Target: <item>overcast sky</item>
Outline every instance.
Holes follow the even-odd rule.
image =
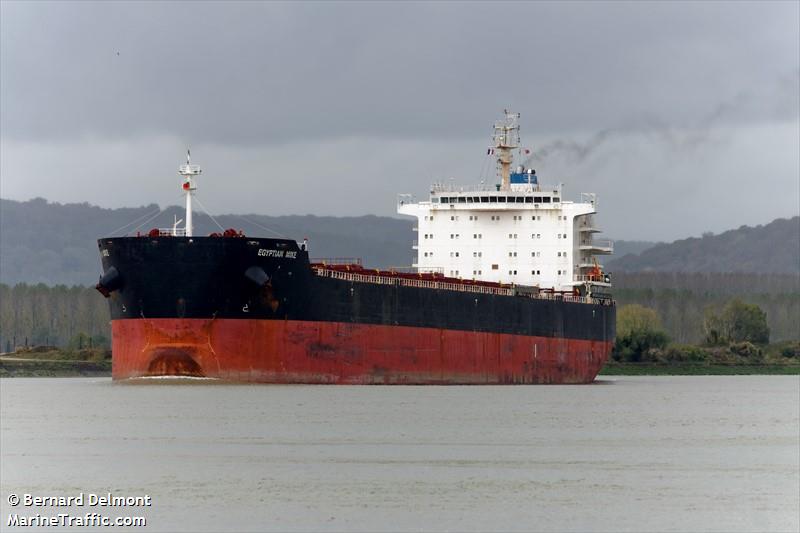
[[[494,177],[486,153],[493,123],[506,107],[521,112],[523,143],[534,151],[533,164],[543,183],[564,183],[567,199],[586,191],[599,194],[599,219],[609,236],[621,239],[668,240],[766,222],[800,213],[800,6],[798,2],[549,3],[227,2],[3,2],[0,12],[0,197],[23,200],[38,196],[61,202],[88,202],[107,207],[180,203],[178,167],[191,144],[193,160],[204,167],[197,198],[212,213],[394,215],[396,193],[409,192],[423,198],[433,180],[469,184]]]

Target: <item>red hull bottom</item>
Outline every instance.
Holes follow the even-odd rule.
[[[323,322],[227,319],[126,319],[113,321],[113,379],[122,379],[147,376],[194,376],[246,382],[326,384],[490,384],[588,383],[593,381],[611,351],[612,342],[392,326]]]

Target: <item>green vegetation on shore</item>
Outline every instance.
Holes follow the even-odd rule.
[[[40,346],[35,348],[21,349],[13,353],[0,356],[0,377],[66,377],[89,376],[111,376],[111,351],[106,349],[94,349],[63,350],[50,346]]]
[[[703,343],[693,344],[670,343],[670,338],[663,327],[658,313],[653,309],[636,304],[623,305],[617,310],[617,337],[610,359],[600,373],[604,375],[674,375],[783,374],[800,375],[800,340],[785,341],[769,344],[770,330],[767,324],[766,315],[760,307],[734,298],[721,308],[709,307],[705,309],[702,325],[705,336]]]

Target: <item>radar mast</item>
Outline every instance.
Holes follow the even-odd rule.
[[[500,190],[509,190],[510,186],[510,170],[513,159],[512,151],[518,148],[520,143],[519,128],[519,122],[520,114],[510,112],[506,109],[504,112],[505,118],[494,123],[493,147],[497,162],[497,172],[500,179]]]

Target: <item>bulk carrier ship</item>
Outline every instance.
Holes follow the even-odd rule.
[[[594,241],[596,196],[584,193],[579,203],[563,200],[561,188],[540,186],[536,172],[521,165],[513,168],[515,154],[521,155],[518,114],[508,113],[494,125],[493,141],[486,154],[497,160],[497,184],[468,187],[433,185],[425,202],[400,194],[397,212],[417,218],[416,262],[409,271],[368,269],[357,261],[310,260],[307,241],[250,237],[235,229],[200,237],[193,233],[192,201],[200,168],[189,161],[179,167],[186,204],[185,228],[154,229],[143,235],[98,239],[103,271],[96,289],[109,299],[112,329],[113,379],[153,376],[193,376],[245,382],[341,384],[515,384],[592,382],[608,357],[615,335],[615,304],[609,293],[610,281],[594,256],[613,252],[613,243]]]

